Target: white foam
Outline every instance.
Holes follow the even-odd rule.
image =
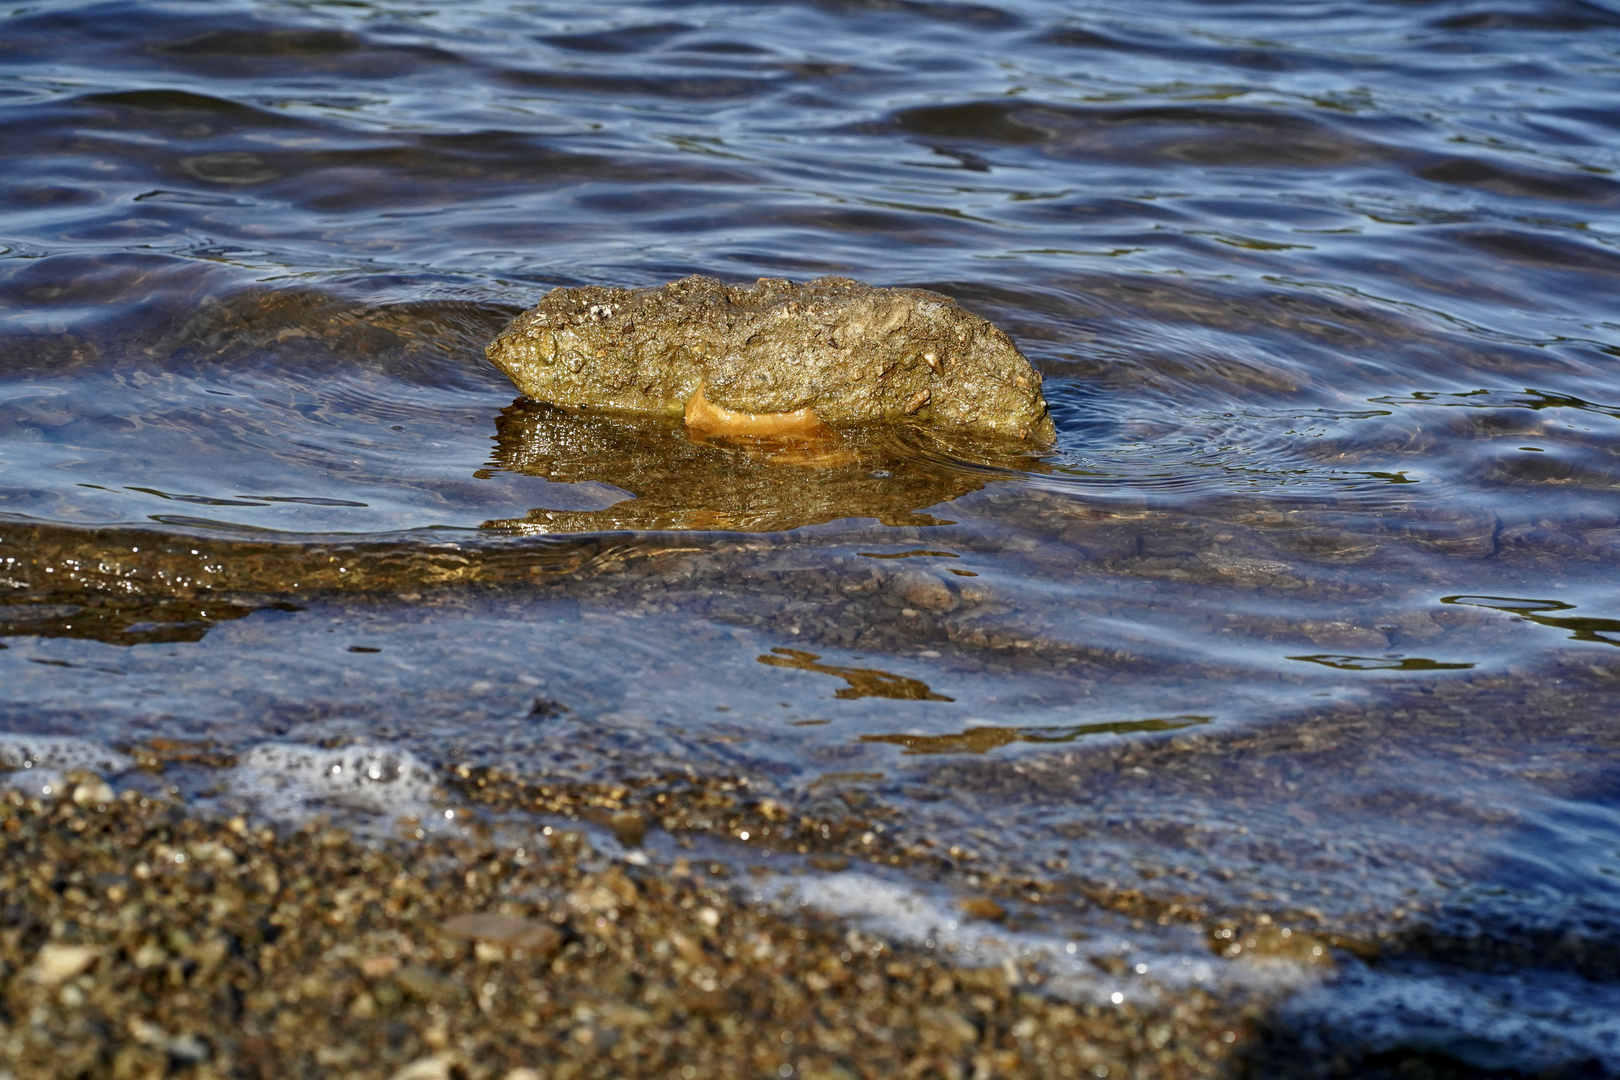
[[[128,756],[94,741],[70,736],[49,736],[5,733],[0,735],[0,767],[21,770],[44,769],[63,773],[75,770],[83,770],[105,775],[119,773],[130,769],[134,763]]]
[[[854,870],[781,879],[784,900],[857,922],[892,939],[950,953],[954,962],[968,966],[1011,966],[1034,962],[1046,974],[1045,991],[1070,1000],[1100,1003],[1151,999],[1159,988],[1242,988],[1275,992],[1310,984],[1320,977],[1316,968],[1292,961],[1217,961],[1186,928],[1161,928],[1158,936],[1134,932],[1128,937],[1112,932],[1095,933],[1078,943],[1056,933],[1017,931],[965,915],[949,898]],[[1110,975],[1106,970],[1124,965],[1124,974]]]
[[[68,783],[63,772],[45,767],[33,768],[0,774],[0,789],[12,789],[29,798],[54,799],[63,797],[67,792]]]
[[[232,792],[272,817],[299,818],[327,807],[392,815],[425,812],[439,789],[431,768],[408,751],[394,747],[354,745],[330,750],[301,744],[273,743],[253,747],[241,755],[230,784]]]

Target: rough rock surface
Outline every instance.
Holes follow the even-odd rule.
[[[692,276],[658,288],[559,287],[514,321],[487,347],[487,356],[530,398],[568,407],[625,412],[680,414],[699,393],[710,404],[742,414],[781,414],[809,408],[828,425],[903,420],[1045,443],[1055,438],[1038,374],[1005,333],[940,294],[918,289],[876,288],[845,278],[827,277],[800,285],[781,279],[762,279],[750,286],[728,286],[714,279]]]

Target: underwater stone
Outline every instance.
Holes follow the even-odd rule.
[[[875,288],[847,278],[829,277],[802,284],[766,277],[748,286],[728,286],[712,278],[692,276],[658,288],[557,288],[507,326],[485,353],[530,398],[568,408],[685,416],[689,427],[767,435],[778,417],[785,432],[809,427],[900,420],[1048,444],[1056,437],[1041,390],[1041,377],[1004,332],[940,294],[919,289]]]

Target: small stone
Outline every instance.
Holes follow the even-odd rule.
[[[1130,969],[1127,963],[1121,956],[1110,954],[1096,955],[1087,958],[1089,963],[1098,970],[1112,976],[1122,976]]]
[[[942,580],[925,571],[917,570],[905,570],[896,575],[891,586],[896,596],[910,606],[936,613],[952,611],[958,606],[959,599]]]
[[[93,949],[84,946],[48,944],[40,949],[32,969],[32,977],[35,982],[45,985],[56,985],[85,971],[95,962],[99,954]]]
[[[396,974],[395,981],[405,993],[416,999],[433,1002],[446,1003],[457,1001],[464,995],[460,984],[423,965],[411,965],[403,968]]]
[[[621,871],[616,868],[611,868],[599,876],[600,885],[612,893],[622,906],[633,907],[639,901],[639,892],[634,882]]]
[[[90,778],[76,785],[71,796],[74,803],[82,807],[97,805],[109,805],[116,800],[116,793],[106,782],[96,778]]]
[[[169,1042],[169,1035],[157,1025],[138,1016],[130,1018],[126,1025],[127,1030],[132,1038],[139,1043],[154,1047],[163,1047]]]
[[[373,979],[384,978],[398,971],[402,965],[400,958],[393,955],[380,955],[367,958],[361,962],[360,967],[362,974]]]
[[[521,950],[538,955],[548,955],[562,944],[562,934],[555,927],[529,919],[495,913],[470,913],[453,917],[442,924],[442,930],[451,937],[481,941],[491,945]]]
[[[204,841],[190,845],[190,852],[193,858],[201,862],[213,862],[222,867],[233,867],[236,863],[236,857],[229,847],[216,841]]]
[[[207,1043],[194,1034],[187,1033],[178,1036],[168,1041],[165,1048],[168,1054],[176,1063],[184,1065],[195,1065],[208,1061],[213,1054]]]
[[[972,917],[997,922],[1004,920],[1008,916],[1005,908],[994,900],[984,897],[971,897],[962,899],[959,904],[962,911]]]
[[[622,811],[613,814],[609,820],[609,824],[620,843],[626,847],[639,847],[644,838],[647,830],[647,820],[645,815],[637,811]]]
[[[148,941],[138,948],[131,957],[132,963],[139,969],[149,969],[159,967],[167,963],[169,956],[165,950],[154,942]]]
[[[436,1055],[411,1062],[394,1073],[391,1080],[450,1080],[453,1060],[449,1055]]]
[[[978,1041],[979,1035],[977,1028],[956,1011],[948,1008],[933,1008],[925,1007],[918,1010],[918,1033],[926,1045],[939,1047],[952,1054],[958,1054]]]

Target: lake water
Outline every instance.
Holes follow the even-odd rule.
[[[155,752],[190,798],[276,814],[307,801],[354,822],[424,800],[466,800],[456,769],[567,789],[674,776],[744,785],[798,812],[878,823],[886,850],[933,854],[795,875],[802,902],[949,949],[1049,948],[1081,994],[1158,994],[1197,984],[1267,1003],[1273,1071],[1453,1069],[1449,1075],[1620,1074],[1620,81],[1620,10],[1609,0],[1266,3],[823,0],[798,3],[18,2],[0,20],[0,746],[18,784],[82,763],[114,771]],[[1008,331],[1043,374],[1060,439],[1049,454],[989,459],[920,432],[885,433],[861,482],[526,403],[481,353],[506,320],[559,284],[655,285],[694,272],[736,281],[835,274],[942,291]],[[1228,958],[1206,935],[1222,923],[1300,926],[1347,944],[1334,966]],[[1008,944],[976,938],[938,912],[988,882],[1015,912]],[[414,762],[397,801],[336,798],[332,763]],[[759,846],[709,832],[704,857],[743,869]]]

